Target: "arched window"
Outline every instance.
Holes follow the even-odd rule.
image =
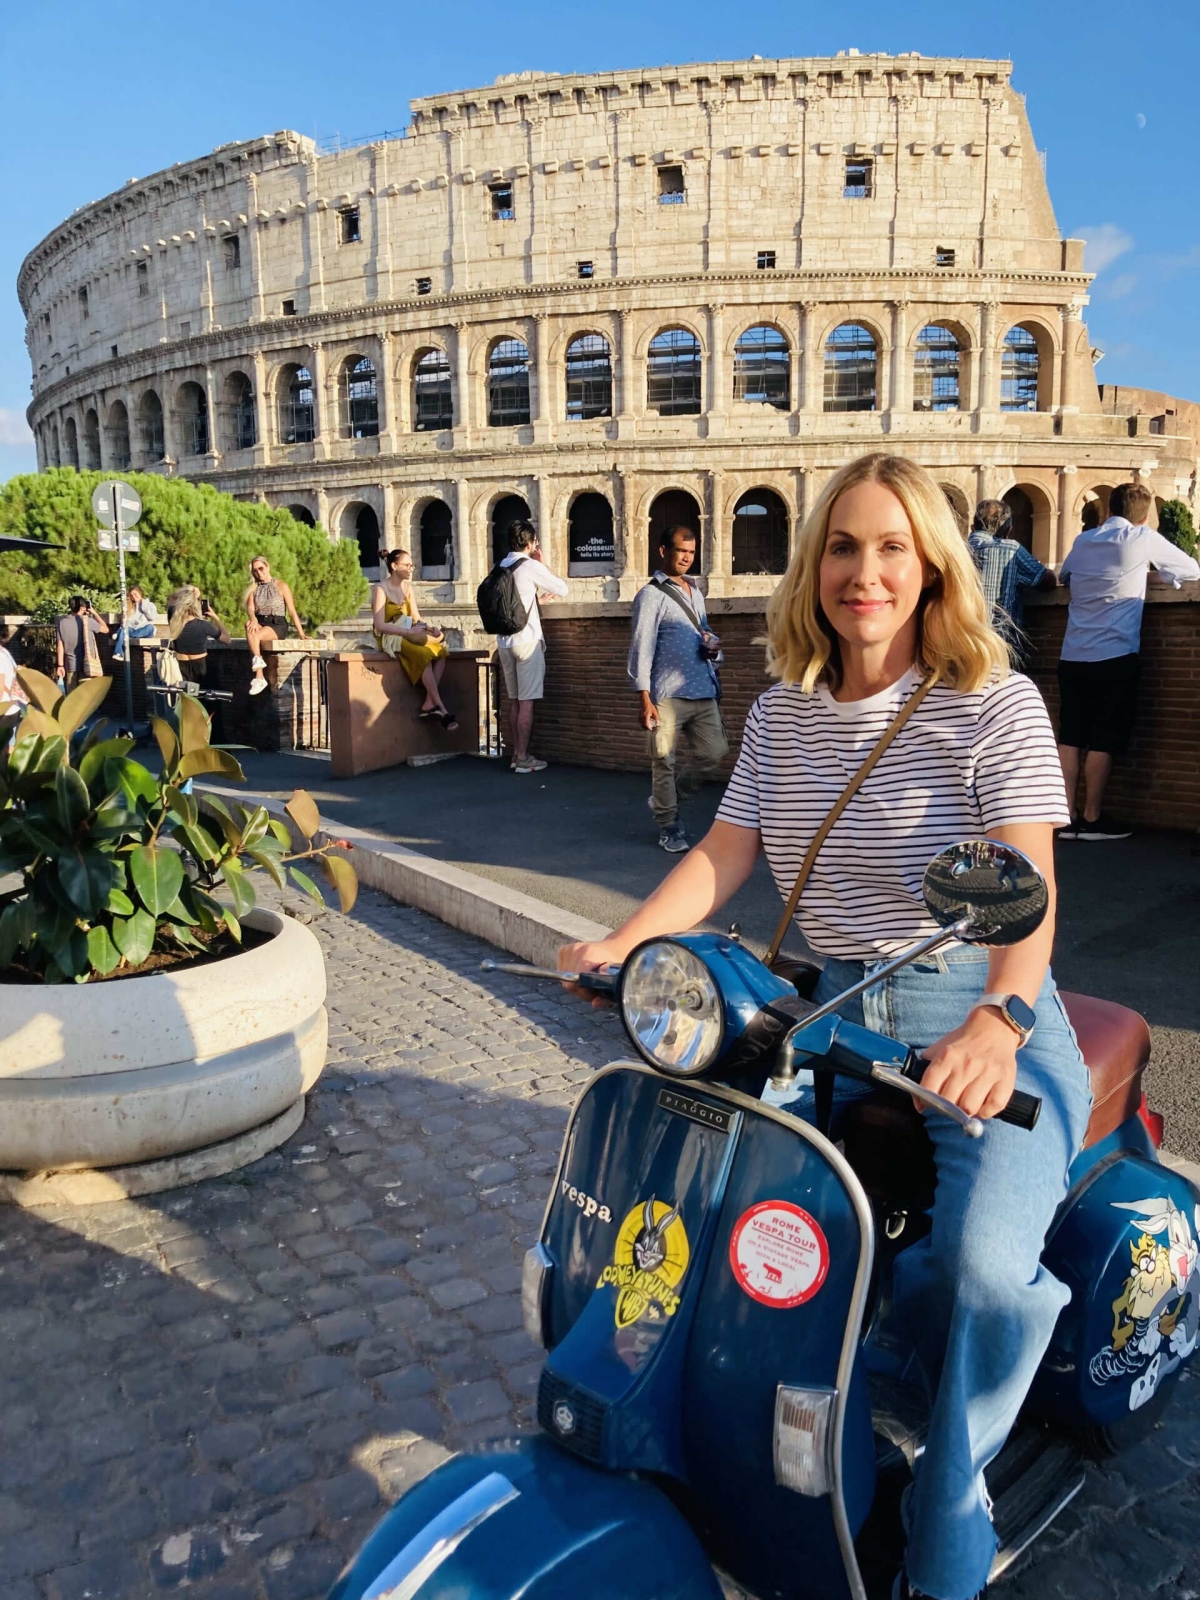
[[[500,498],[493,507],[491,517],[491,540],[493,565],[510,553],[508,541],[509,529],[514,521],[529,518],[531,512],[527,503],[520,495],[510,494]]]
[[[734,353],[733,398],[737,401],[766,404],[787,411],[790,401],[789,374],[789,349],[786,337],[776,328],[766,324],[747,329],[737,340]]]
[[[453,557],[452,514],[449,506],[442,499],[428,501],[421,513],[419,528],[419,569],[422,578],[428,580],[453,578]]]
[[[1038,410],[1039,368],[1039,355],[1037,341],[1033,333],[1020,324],[1009,329],[1004,340],[1001,370],[1001,410],[1005,412],[1034,411]]]
[[[227,375],[223,386],[221,412],[222,448],[227,451],[237,451],[252,448],[257,442],[257,427],[255,399],[251,382],[245,373],[238,371]]]
[[[1033,500],[1027,491],[1020,486],[1013,486],[1001,498],[1009,508],[1012,518],[1009,535],[1032,553],[1035,514]]]
[[[116,400],[110,407],[105,428],[109,458],[112,466],[116,471],[127,470],[132,466],[130,428],[127,408],[122,401]]]
[[[80,465],[77,427],[73,418],[67,417],[64,424],[63,436],[64,442],[65,464],[77,470]]]
[[[197,382],[187,382],[180,386],[177,397],[177,409],[181,457],[205,455],[209,450],[209,425],[207,399],[203,388]]]
[[[960,410],[960,346],[956,335],[948,328],[934,323],[921,328],[917,338],[914,364],[913,409],[918,412]]]
[[[354,539],[357,543],[361,570],[372,571],[380,566],[380,531],[378,517],[373,507],[360,502],[353,502],[346,506],[341,515],[341,532],[343,538]]]
[[[100,432],[98,415],[95,409],[90,409],[85,413],[83,433],[83,463],[86,470],[99,470],[101,465]]]
[[[525,342],[514,338],[497,340],[490,350],[488,361],[488,425],[496,427],[527,425],[530,420],[529,375],[529,353]]]
[[[277,386],[279,442],[283,445],[311,443],[315,436],[315,402],[312,376],[307,366],[285,366],[280,373]]]
[[[701,352],[699,340],[694,334],[684,328],[672,328],[659,333],[650,341],[647,360],[647,406],[663,417],[700,414],[701,409]]]
[[[612,506],[604,495],[588,491],[577,496],[571,504],[568,521],[569,572],[584,575],[599,568],[610,570],[615,559],[614,527]]]
[[[824,412],[874,411],[876,407],[878,354],[875,340],[869,330],[859,324],[845,323],[835,329],[827,340],[825,355]]]
[[[342,369],[339,387],[341,437],[352,439],[376,437],[379,431],[379,422],[376,371],[373,363],[367,356],[349,357]]]
[[[655,498],[650,507],[648,535],[649,555],[648,571],[651,576],[660,564],[659,545],[670,530],[680,526],[690,527],[697,537],[696,555],[690,574],[699,577],[701,570],[700,530],[701,526],[700,506],[688,491],[673,489],[662,492]]]
[[[60,438],[57,423],[51,423],[51,464],[56,468],[62,465]]]
[[[313,513],[304,505],[293,503],[282,507],[297,522],[308,527],[314,527],[316,523]]]
[[[742,495],[735,506],[732,533],[732,571],[734,575],[761,574],[781,574],[786,570],[789,550],[789,519],[786,504],[775,491],[758,487]]]
[[[412,403],[414,431],[441,431],[452,427],[454,421],[450,363],[446,351],[435,348],[423,352],[416,361],[413,370],[413,398]]]
[[[568,420],[586,420],[612,416],[612,369],[610,347],[606,338],[596,334],[585,334],[572,339],[566,350],[566,415]]]
[[[156,464],[165,457],[165,437],[163,407],[160,398],[153,389],[144,392],[139,405],[138,419],[141,450],[143,464]]]

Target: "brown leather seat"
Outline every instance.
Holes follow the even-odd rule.
[[[1141,1103],[1141,1077],[1149,1059],[1151,1042],[1148,1025],[1142,1016],[1129,1008],[1088,996],[1060,991],[1062,1000],[1090,1073],[1093,1107],[1085,1139],[1085,1147],[1096,1144],[1138,1111]]]

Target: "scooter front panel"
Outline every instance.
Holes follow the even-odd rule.
[[[1064,1206],[1042,1257],[1046,1267],[1071,1289],[1071,1303],[1063,1310],[1031,1395],[1035,1410],[1053,1419],[1111,1429],[1156,1400],[1194,1355],[1200,1336],[1200,1195],[1182,1174],[1142,1155],[1124,1154],[1091,1171]]]

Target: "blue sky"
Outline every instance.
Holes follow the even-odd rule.
[[[1196,115],[1200,4],[1171,0],[1144,9],[1125,0],[1009,0],[1008,5],[861,0],[853,10],[766,0],[746,9],[711,0],[670,7],[638,4],[456,3],[349,8],[322,0],[208,0],[200,8],[153,7],[140,0],[6,2],[0,17],[0,479],[34,465],[24,420],[30,377],[14,281],[25,252],[76,207],[142,176],[225,142],[287,127],[318,138],[402,129],[411,96],[488,83],[500,72],[530,69],[581,71],[695,61],[833,53],[840,49],[1012,58],[1015,87],[1024,93],[1062,231],[1090,239],[1089,266],[1098,273],[1087,314],[1092,342],[1106,351],[1097,376],[1200,399],[1200,155]]]

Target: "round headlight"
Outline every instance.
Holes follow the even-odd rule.
[[[704,1071],[719,1055],[724,1029],[720,991],[704,963],[688,948],[672,941],[652,941],[633,953],[623,970],[620,997],[623,1020],[633,1042],[648,1061],[665,1072],[690,1077]]]

